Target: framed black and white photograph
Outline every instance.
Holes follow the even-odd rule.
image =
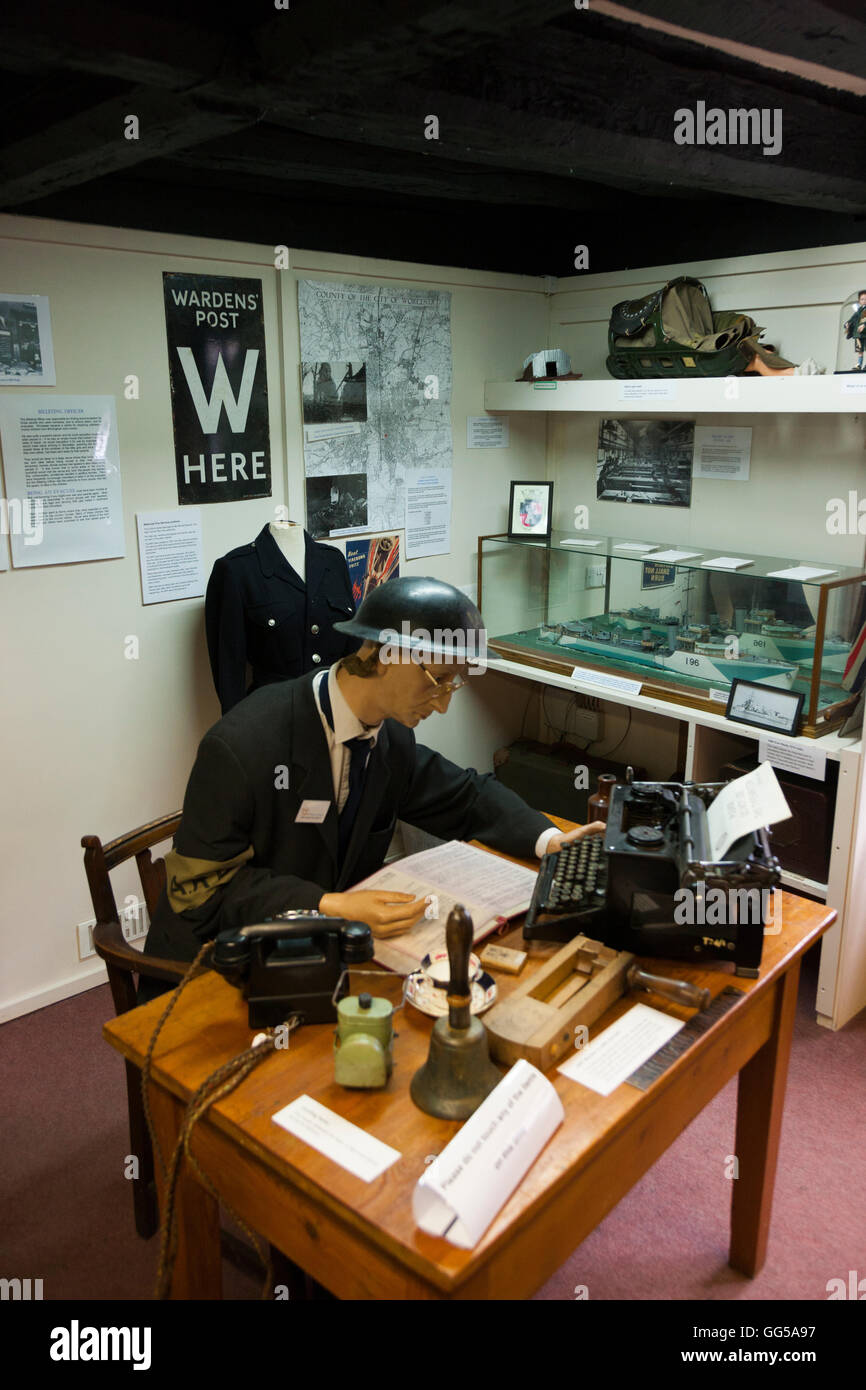
[[[797,735],[804,699],[804,693],[735,678],[732,684],[726,709],[726,717],[730,720],[784,734]]]
[[[597,458],[597,500],[690,507],[694,449],[694,421],[665,420],[601,419],[599,427]]]
[[[553,482],[511,481],[510,489],[508,536],[512,538],[550,539],[552,526],[552,504]]]

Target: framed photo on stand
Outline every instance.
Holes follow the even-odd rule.
[[[550,539],[552,530],[552,504],[553,482],[511,481],[510,488],[508,538]]]
[[[804,699],[804,693],[736,678],[732,684],[726,708],[726,717],[731,720],[778,733],[797,736]]]

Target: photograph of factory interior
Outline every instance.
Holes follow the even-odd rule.
[[[582,1301],[629,1306],[668,1354],[823,1361],[815,1304],[866,1298],[866,1066],[866,804],[862,728],[866,651],[866,13],[852,0],[592,0],[232,3],[57,6],[35,2],[0,17],[4,120],[0,186],[0,592],[3,706],[0,1299],[43,1306],[52,1360],[146,1360],[148,1310],[197,1336],[195,1301]]]

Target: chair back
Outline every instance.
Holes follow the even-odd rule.
[[[180,823],[181,813],[177,811],[136,828],[103,845],[99,837],[92,835],[83,836],[80,843],[84,849],[84,862],[96,923],[93,932],[94,947],[106,964],[116,1011],[120,1015],[136,1005],[136,989],[133,972],[175,983],[183,976],[187,967],[184,963],[146,956],[127,943],[123,933],[110,876],[112,870],[131,859],[135,859],[148,916],[152,918],[166,880],[165,863],[162,857],[152,859],[151,848],[165,839],[173,837]]]

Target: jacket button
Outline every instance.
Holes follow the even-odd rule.
[[[268,621],[268,626],[272,627],[276,625],[276,620],[273,618],[269,618]]]
[[[312,653],[312,662],[315,664],[319,664],[321,661],[321,656],[317,653]]]
[[[311,627],[311,631],[312,635],[318,635],[320,630],[318,624],[313,624]]]

